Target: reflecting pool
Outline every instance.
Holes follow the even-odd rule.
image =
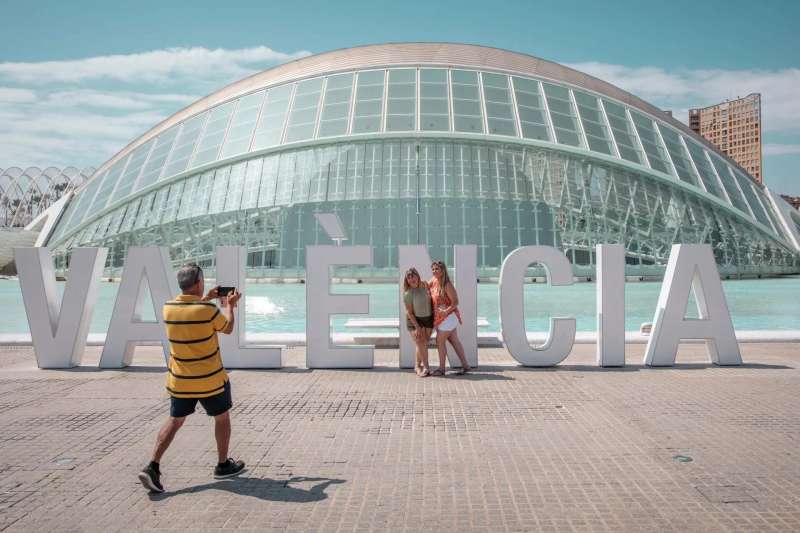
[[[736,330],[800,330],[800,276],[755,280],[732,280],[723,282],[723,286]],[[247,300],[246,305],[248,333],[301,333],[305,331],[306,285],[296,284],[254,284],[246,285]],[[565,287],[551,287],[545,284],[525,284],[525,322],[527,331],[547,331],[550,317],[576,317],[578,331],[595,331],[595,283],[578,283]],[[661,286],[661,282],[633,282],[626,284],[626,331],[638,330],[641,324],[652,320]],[[399,303],[399,291],[397,286],[389,284],[336,284],[332,288],[333,293],[370,294],[370,318],[396,317]],[[3,319],[0,323],[0,333],[25,333],[29,331],[18,280],[0,280],[0,305],[3,310]],[[94,333],[106,333],[118,284],[102,282],[100,288],[90,331]],[[498,306],[498,285],[478,284],[478,315],[487,319],[490,325],[485,331],[499,331]],[[334,332],[359,332],[345,327],[347,319],[365,317],[353,314],[334,317]],[[687,316],[697,316],[692,302],[687,308]],[[151,305],[148,301],[149,318],[153,317]]]

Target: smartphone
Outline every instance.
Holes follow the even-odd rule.
[[[217,289],[218,293],[218,297],[225,297],[234,292],[235,291],[235,287],[230,287],[218,286]]]

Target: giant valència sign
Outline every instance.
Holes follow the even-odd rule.
[[[661,290],[644,359],[646,366],[673,366],[680,341],[687,339],[704,339],[710,360],[721,365],[741,365],[741,357],[712,251],[708,245],[675,245],[672,249]],[[47,248],[19,248],[15,250],[18,273],[38,365],[43,368],[64,368],[80,364],[108,249],[102,248],[78,248],[73,251],[67,281],[59,302],[51,254]],[[337,345],[331,342],[330,317],[335,314],[369,313],[369,295],[335,294],[330,293],[330,268],[337,265],[372,265],[372,248],[364,245],[350,246],[315,245],[306,247],[306,303],[306,360],[308,368],[372,368],[374,346]],[[168,358],[168,344],[159,305],[154,305],[157,321],[142,321],[145,291],[149,290],[152,302],[164,302],[179,292],[165,247],[131,247],[128,252],[99,366],[118,369],[131,363],[135,346],[144,342],[160,342]],[[502,263],[499,284],[500,321],[503,341],[511,356],[524,366],[554,366],[566,358],[573,346],[576,329],[575,318],[552,318],[547,340],[542,346],[530,346],[524,326],[523,286],[526,269],[534,263],[545,267],[550,285],[560,286],[573,284],[572,267],[562,252],[549,246],[525,246],[512,251]],[[597,245],[597,365],[622,367],[625,363],[624,250],[621,245]],[[478,365],[477,334],[477,247],[473,245],[454,246],[455,284],[459,292],[461,312],[464,322],[459,332],[471,365]],[[233,334],[220,336],[223,361],[228,368],[281,368],[282,347],[247,344],[244,313],[240,312]],[[245,247],[217,247],[217,284],[245,287]],[[429,276],[431,262],[425,246],[399,246],[399,272],[413,266]],[[399,366],[412,368],[414,359],[412,342],[401,327]],[[699,319],[684,318],[691,291],[695,296]],[[402,326],[405,313],[401,298],[398,314]]]

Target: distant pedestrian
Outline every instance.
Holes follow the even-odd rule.
[[[164,303],[163,314],[170,346],[166,388],[171,398],[170,416],[159,432],[151,461],[138,475],[139,480],[148,489],[154,492],[165,492],[160,480],[161,473],[159,462],[188,415],[193,414],[198,401],[215,422],[215,435],[219,461],[213,472],[215,478],[225,478],[241,473],[245,466],[243,461],[234,460],[228,457],[231,428],[229,411],[232,406],[231,386],[222,363],[216,332],[229,334],[233,331],[235,318],[233,313],[242,294],[236,290],[221,299],[222,309],[211,301],[219,296],[217,286],[204,295],[204,279],[202,270],[197,264],[189,264],[182,267],[177,274],[178,283],[182,293],[173,300]]]

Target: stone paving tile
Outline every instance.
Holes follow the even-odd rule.
[[[800,530],[800,417],[800,346],[793,344],[742,345],[746,366],[725,369],[705,364],[698,345],[683,346],[677,368],[649,369],[641,367],[642,346],[629,346],[629,367],[613,370],[593,367],[593,346],[580,345],[558,369],[527,369],[516,366],[503,350],[481,350],[481,370],[472,376],[419,379],[396,368],[397,350],[377,350],[375,370],[325,371],[303,369],[303,349],[288,350],[287,369],[279,371],[231,371],[234,399],[232,453],[248,462],[248,471],[238,479],[215,481],[210,473],[216,458],[211,421],[201,412],[189,418],[162,462],[168,493],[149,496],[134,477],[148,457],[169,405],[163,390],[163,360],[156,348],[137,349],[134,367],[121,371],[96,371],[99,348],[88,348],[84,367],[67,371],[36,370],[31,350],[0,350],[0,529],[12,531],[115,531],[119,530],[200,531],[395,531]],[[674,456],[687,456],[691,462],[677,462]]]

